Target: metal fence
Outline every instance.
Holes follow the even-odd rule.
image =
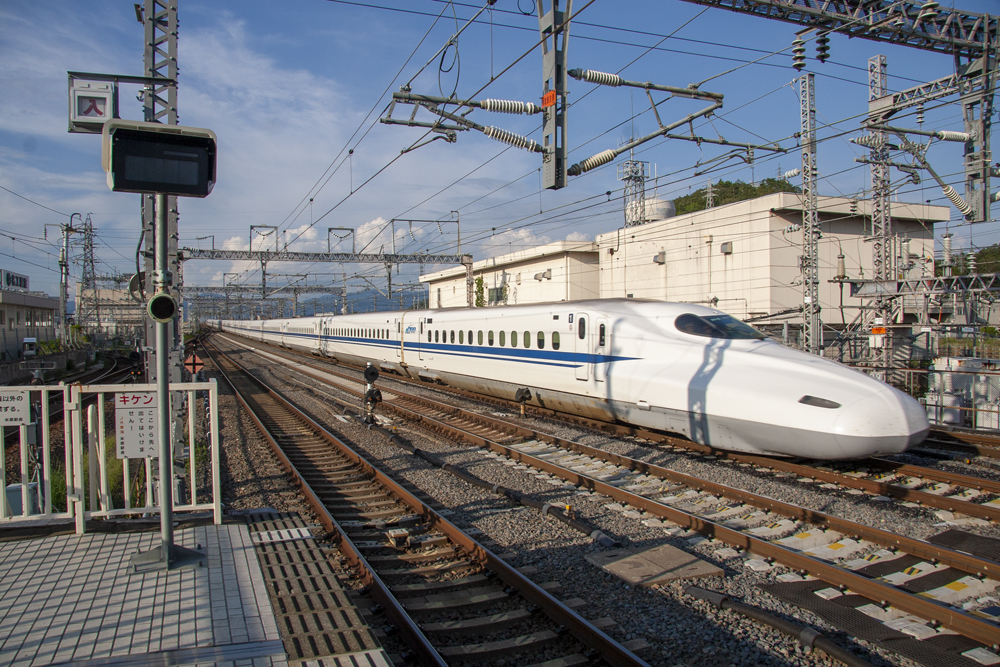
[[[156,394],[156,384],[98,385],[65,385],[54,386],[8,387],[0,389],[0,422],[6,442],[0,449],[0,482],[7,493],[0,493],[0,523],[63,519],[74,519],[78,535],[84,533],[87,519],[160,513],[153,482],[155,447],[149,447],[145,458],[123,456],[124,445],[130,436],[118,411],[126,412],[131,407],[117,404],[122,395]],[[185,401],[187,408],[187,456],[174,456],[185,461],[183,475],[170,470],[174,485],[174,512],[212,511],[215,525],[222,522],[219,461],[218,394],[216,380],[169,385],[172,401]],[[16,428],[20,456],[20,489],[16,482],[8,488],[7,451],[15,448],[5,437]],[[52,418],[58,416],[60,402],[49,403],[60,393],[63,421],[63,456],[53,461],[59,445],[51,441]],[[113,417],[119,416],[113,438],[109,436],[106,403],[110,394],[115,399]],[[199,498],[199,488],[209,487],[208,499]],[[7,500],[21,500],[19,509]],[[203,435],[198,448],[199,421]],[[114,457],[109,456],[108,447],[115,446]]]

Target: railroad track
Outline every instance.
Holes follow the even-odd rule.
[[[820,463],[809,461],[742,454],[716,449],[662,433],[565,414],[528,405],[526,413],[563,420],[614,435],[634,437],[678,450],[752,466],[758,469],[796,477],[806,483],[816,483],[826,490],[849,489],[856,493],[870,494],[881,500],[895,500],[904,503],[914,503],[950,513],[941,519],[964,521],[966,516],[1000,523],[1000,482],[987,478],[875,458],[857,461]],[[521,406],[516,403],[441,386],[433,386],[436,391],[497,405],[505,410],[518,411]],[[281,349],[277,356],[293,355],[306,367],[341,378],[349,382],[358,382],[355,376],[334,371],[317,364],[315,357]],[[394,376],[391,380],[426,388],[428,384]]]
[[[980,456],[992,459],[1000,459],[1000,439],[995,437],[959,431],[952,431],[932,430],[927,440],[915,449],[934,455],[940,453],[946,455],[954,454],[964,457]]]
[[[644,661],[600,630],[606,621],[591,623],[571,608],[583,602],[562,603],[543,587],[533,583],[392,480],[274,391],[216,350],[211,356],[307,499],[344,558],[351,564],[398,632],[423,663],[442,665],[454,662],[487,664],[500,657],[528,664],[556,659],[551,665],[589,665],[599,661],[611,665],[646,665]]]
[[[990,555],[972,555],[759,496],[529,429],[517,423],[457,408],[394,390],[383,392],[384,408],[448,437],[469,442],[558,478],[577,488],[611,498],[623,512],[633,512],[645,522],[667,522],[727,543],[731,547],[757,556],[745,565],[769,570],[771,560],[808,576],[786,576],[784,583],[799,585],[798,601],[843,599],[839,602],[855,611],[857,623],[874,619],[897,634],[892,639],[929,638],[954,632],[965,651],[980,651],[1000,644],[1000,630],[996,613],[968,611],[952,604],[991,593],[1000,579],[1000,564]],[[360,398],[361,392],[350,387],[357,379],[325,369],[314,373],[297,360],[295,370],[323,383],[333,378],[337,388]],[[914,651],[931,645],[925,642]]]

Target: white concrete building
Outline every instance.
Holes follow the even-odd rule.
[[[802,206],[799,194],[779,193],[610,232],[597,237],[600,256],[600,296],[646,298],[709,304],[742,319],[786,313],[791,324],[802,322],[790,313],[803,305],[802,276],[799,261],[802,251],[803,231],[787,229],[802,224]],[[843,252],[847,277],[872,278],[870,202],[831,197],[818,198],[822,236],[819,245],[819,297],[823,322],[833,324],[850,323],[859,312],[860,300],[850,296],[849,287],[829,282],[837,274],[838,254]],[[950,210],[946,207],[892,202],[892,230],[900,240],[893,249],[899,266],[909,266],[899,274],[910,278],[933,274],[934,223],[949,220]]]
[[[489,305],[505,304],[510,305],[565,301],[596,298],[600,295],[597,245],[592,242],[557,242],[480,261],[473,263],[473,276],[484,280],[484,295]],[[428,304],[430,308],[467,306],[466,273],[465,267],[456,267],[420,276],[420,281],[428,284]]]

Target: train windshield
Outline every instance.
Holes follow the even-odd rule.
[[[698,336],[725,339],[754,339],[761,340],[765,338],[764,334],[750,326],[726,314],[703,316],[686,313],[677,317],[674,324],[679,331]]]

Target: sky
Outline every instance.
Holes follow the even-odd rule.
[[[277,243],[305,252],[346,251],[450,253],[469,252],[478,260],[554,241],[590,239],[623,226],[622,186],[614,163],[573,178],[559,191],[541,189],[540,157],[472,131],[460,132],[452,144],[423,129],[382,124],[393,93],[408,82],[413,93],[540,102],[542,61],[535,0],[499,0],[438,54],[483,5],[427,0],[330,1],[178,0],[179,124],[213,129],[219,137],[218,182],[209,198],[180,200],[179,245],[191,248],[270,249]],[[141,222],[139,195],[109,192],[100,161],[100,136],[68,133],[67,71],[142,75],[143,31],[131,2],[0,0],[0,223],[0,267],[29,276],[32,290],[58,294],[59,227],[78,212],[96,227],[97,274],[133,273]],[[700,89],[724,94],[724,107],[692,126],[698,136],[787,148],[787,154],[757,150],[751,164],[725,146],[658,138],[637,148],[633,158],[648,163],[647,195],[668,199],[697,190],[713,179],[756,181],[799,167],[799,105],[790,48],[798,26],[672,0],[576,0],[568,45],[568,67],[618,73],[626,79],[679,87],[701,82]],[[829,61],[819,63],[809,42],[806,72],[815,72],[821,195],[865,197],[870,184],[868,168],[853,161],[868,150],[849,143],[867,109],[867,60],[875,54],[886,54],[891,92],[952,74],[950,56],[832,34]],[[657,129],[643,90],[605,87],[570,79],[567,140],[571,164]],[[353,291],[386,284],[384,266],[271,263],[271,285],[288,280],[280,275],[308,274],[308,284],[341,284],[345,271]],[[187,285],[222,285],[225,273],[238,273],[240,282],[260,283],[260,271],[246,262],[186,261],[183,278]],[[541,118],[476,110],[467,119],[540,140]],[[945,180],[962,192],[960,145],[935,142],[927,158]],[[996,222],[966,226],[952,207],[956,249],[1000,242]],[[942,192],[926,178],[917,186],[893,172],[897,200],[946,205]],[[923,129],[963,130],[955,98],[926,110]],[[705,108],[703,101],[674,98],[657,105],[664,124]],[[135,87],[121,86],[121,117],[141,120]],[[958,5],[969,12],[996,12],[996,0],[967,0]],[[402,265],[393,284],[416,283],[420,265]],[[281,236],[251,237],[250,226],[277,225]],[[71,275],[80,279],[80,247],[73,247]],[[392,117],[408,119],[413,107],[397,104]],[[893,118],[898,125],[918,126],[911,113]],[[353,228],[352,237],[329,227]],[[435,118],[421,109],[417,121]]]

